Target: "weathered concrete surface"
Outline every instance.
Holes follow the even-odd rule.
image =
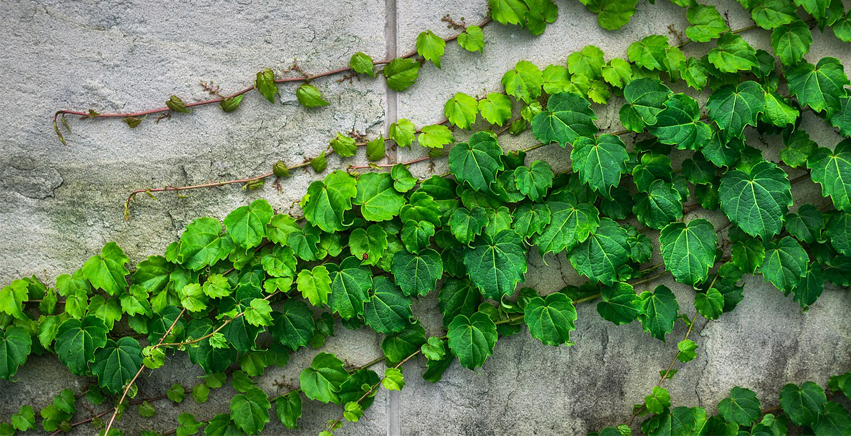
[[[410,118],[419,126],[443,119],[443,104],[455,91],[475,95],[501,89],[501,75],[523,58],[542,66],[565,61],[569,53],[591,43],[611,56],[625,57],[628,44],[649,34],[686,29],[685,11],[666,2],[644,3],[622,32],[605,32],[579,2],[558,2],[561,17],[539,38],[513,27],[487,26],[485,54],[471,54],[449,43],[441,71],[426,63],[415,86],[393,98],[398,112],[385,113],[387,94],[380,80],[340,84],[328,78],[316,82],[332,105],[307,111],[296,104],[293,85],[280,87],[283,104],[271,105],[255,92],[248,94],[237,112],[226,115],[213,106],[155,124],[151,116],[133,131],[118,121],[70,119],[69,146],[59,145],[48,119],[59,108],[131,111],[159,106],[172,93],[189,102],[207,97],[196,83],[212,79],[227,92],[247,87],[256,71],[266,67],[287,68],[295,57],[309,73],[345,65],[351,52],[363,51],[381,60],[389,43],[396,42],[400,53],[412,49],[417,33],[428,28],[443,36],[454,33],[438,20],[446,13],[474,24],[484,17],[485,1],[399,2],[388,10],[383,1],[303,2],[285,5],[247,0],[239,2],[173,3],[154,7],[146,2],[3,2],[0,11],[6,22],[0,30],[2,90],[9,104],[0,124],[0,285],[35,273],[50,283],[60,273],[73,271],[106,242],[115,239],[135,262],[162,251],[194,217],[224,217],[229,211],[258,197],[267,198],[278,211],[287,211],[316,176],[300,171],[279,192],[270,185],[246,194],[237,185],[192,193],[185,200],[163,193],[156,202],[143,197],[133,207],[133,221],[123,222],[122,200],[131,189],[241,178],[264,172],[279,158],[291,164],[319,153],[337,130],[385,131],[387,119]],[[580,307],[574,347],[547,348],[524,332],[500,341],[483,368],[473,373],[454,364],[438,384],[422,382],[423,358],[405,366],[407,386],[399,396],[382,394],[357,424],[347,423],[341,434],[499,434],[580,434],[624,421],[669,364],[686,329],[680,322],[666,343],[650,338],[637,323],[619,327],[604,322],[589,305]],[[807,313],[758,277],[745,282],[746,298],[735,311],[699,328],[691,337],[700,345],[698,356],[666,384],[675,404],[714,407],[733,385],[749,386],[766,401],[776,401],[781,385],[811,380],[824,384],[828,376],[848,369],[850,363],[847,312],[851,299],[846,291],[831,286]],[[5,421],[24,402],[41,408],[64,387],[82,391],[86,380],[73,378],[53,357],[32,357],[14,384],[1,382],[0,421]],[[188,410],[203,420],[226,411],[232,392],[225,388],[212,392],[208,403],[196,406],[189,398],[180,408],[157,402],[158,417],[147,421],[131,410],[120,423],[129,435],[152,426],[159,431],[174,428],[178,414]],[[564,257],[530,255],[526,284],[546,294],[581,281]],[[380,355],[380,336],[339,327],[324,349],[360,365]],[[202,372],[181,356],[139,383],[142,396],[159,395],[176,379],[188,383]],[[290,383],[317,351],[295,354],[286,368],[269,368],[258,383],[273,397],[281,392],[278,382]],[[300,432],[286,432],[272,421],[267,434],[314,434],[341,409],[306,401]],[[851,66],[848,46],[816,31],[809,61],[831,54]],[[432,296],[416,303],[414,310],[431,335],[444,335]],[[831,148],[840,138],[819,119],[807,113],[803,117],[815,141]],[[569,168],[569,150],[548,146],[530,154],[529,159],[546,159],[557,171]],[[734,0],[713,1],[735,29],[752,24]],[[601,132],[619,130],[616,99],[607,107],[595,105]],[[778,160],[778,139],[751,136],[748,143],[765,150],[766,159]],[[693,314],[693,291],[663,279],[677,294],[682,313]],[[795,186],[795,202],[824,202],[815,186]],[[500,139],[505,148],[520,148],[535,144],[529,133]],[[743,36],[755,46],[770,50],[768,33],[757,29]],[[411,168],[419,177],[446,172],[445,161]],[[397,12],[398,27],[385,34],[386,10]],[[422,150],[399,149],[399,162],[422,156]],[[352,160],[329,159],[329,169],[364,161],[362,155]],[[694,213],[722,227],[727,221],[717,213]],[[708,45],[689,44],[687,54],[702,54]]]

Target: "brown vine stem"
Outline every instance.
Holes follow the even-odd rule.
[[[153,114],[170,112],[171,108],[165,107],[135,112],[115,113],[96,113],[73,110],[57,110],[53,117],[53,124],[55,132],[63,145],[67,144],[59,128],[59,117],[62,116],[62,123],[67,127],[67,123],[64,119],[65,115],[74,115],[86,118],[116,118],[139,117]],[[295,77],[282,78],[273,80],[277,84],[303,82],[309,82],[319,78],[352,72],[351,66],[347,66],[311,75],[303,75]],[[247,93],[255,89],[254,84],[232,94],[198,102],[186,103],[184,107],[189,108],[219,103],[228,98],[233,98]],[[383,60],[374,62],[374,65],[385,65],[398,58],[410,58],[418,54],[417,50],[413,50],[397,58]],[[477,25],[482,29],[493,21],[489,16]],[[446,43],[456,40],[461,33],[443,39]]]
[[[131,388],[146,367],[143,364],[125,388],[123,393],[117,405],[115,406],[113,414],[105,430],[104,435],[108,435],[111,428],[117,415],[119,408],[124,401]],[[159,347],[171,332],[176,324],[185,313],[186,309],[184,307],[174,321],[160,339],[155,348]]]

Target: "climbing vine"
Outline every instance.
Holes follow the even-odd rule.
[[[786,385],[767,409],[748,388],[734,387],[712,417],[701,407],[673,406],[663,383],[675,375],[674,365],[695,359],[697,344],[688,338],[697,323],[720,319],[744,299],[742,279],[757,274],[806,310],[820,297],[826,282],[847,288],[851,281],[851,138],[831,148],[817,145],[799,125],[803,111],[810,111],[847,139],[851,133],[850,83],[838,59],[826,57],[813,64],[802,59],[812,46],[812,29],[831,30],[841,41],[851,42],[851,22],[840,1],[743,0],[756,25],[732,30],[714,6],[678,0],[691,25],[673,42],[665,35],[650,35],[630,45],[625,56],[609,58],[593,45],[569,55],[566,64],[540,67],[522,60],[502,77],[503,89],[478,97],[458,92],[445,104],[445,121],[417,128],[409,119],[394,122],[385,136],[338,133],[320,155],[299,164],[275,163],[269,173],[243,179],[193,186],[140,189],[131,193],[124,208],[127,218],[136,195],[239,183],[252,190],[271,177],[286,178],[298,167],[328,174],[310,184],[299,204],[304,215],[277,214],[264,198],[238,208],[223,218],[197,217],[166,250],[128,269],[129,257],[112,241],[74,272],[58,276],[52,288],[36,277],[17,279],[0,290],[0,378],[11,381],[31,354],[52,354],[74,374],[93,380],[87,392],[62,391],[38,412],[28,404],[0,426],[2,436],[38,428],[54,434],[92,423],[103,434],[121,434],[121,415],[133,405],[144,418],[156,415],[156,400],[205,402],[210,392],[229,383],[236,392],[228,409],[205,421],[183,412],[171,433],[216,435],[259,434],[273,417],[295,429],[304,407],[316,402],[342,405],[341,417],[329,422],[325,436],[362,417],[379,389],[399,390],[405,387],[404,363],[421,354],[428,360],[424,378],[435,383],[456,358],[463,367],[476,370],[492,355],[498,339],[524,331],[548,346],[570,345],[579,304],[595,304],[601,319],[619,325],[637,322],[648,335],[665,342],[679,321],[688,327],[673,360],[628,421],[599,430],[599,435],[630,435],[635,428],[646,434],[785,434],[798,426],[820,435],[851,434],[851,415],[833,396],[851,396],[850,372],[832,378],[826,389],[812,382]],[[446,44],[453,41],[472,53],[484,50],[483,28],[493,21],[539,34],[557,17],[557,6],[549,0],[490,0],[490,18],[475,26],[443,17],[459,34],[444,40],[428,30],[418,35],[415,52],[378,63],[362,52],[353,55],[348,67],[311,75],[295,64],[287,78],[265,68],[248,88],[228,96],[211,84],[202,84],[214,99],[190,103],[171,95],[164,108],[121,114],[62,110],[54,115],[54,129],[64,144],[69,126],[65,115],[123,119],[131,129],[149,115],[169,116],[216,103],[226,112],[237,110],[244,95],[254,89],[274,104],[280,83],[301,82],[295,97],[306,109],[325,105],[319,78],[343,74],[342,79],[385,77],[390,88],[401,92],[414,83],[425,61],[440,67]],[[357,369],[330,353],[320,351],[286,394],[271,398],[253,381],[271,365],[282,366],[303,347],[322,348],[338,321],[349,329],[368,328],[384,336],[381,357]],[[587,282],[545,296],[523,285],[530,249],[545,257],[562,253]],[[208,375],[195,387],[176,384],[158,397],[138,398],[135,382],[144,371],[155,371],[174,353],[184,353]],[[327,171],[328,154],[352,157],[363,147],[370,161],[380,161],[387,145],[429,148],[429,157],[394,165],[378,164]],[[637,0],[582,1],[606,30],[620,29],[634,13]],[[414,300],[436,293],[446,335],[428,337],[411,310]],[[665,275],[694,289],[694,315],[689,318],[670,289],[661,285],[639,294],[634,290]],[[570,148],[571,170],[557,172],[544,160],[527,161],[525,154],[541,147]],[[792,186],[807,179],[819,184],[828,203],[793,205]],[[595,107],[617,101],[623,131],[599,132]],[[772,162],[746,141],[746,135],[781,136],[780,162]],[[450,173],[421,180],[411,175],[409,164],[447,158]],[[529,130],[538,143],[520,150],[504,151],[499,138]],[[760,28],[770,32],[773,53],[755,49],[739,34]],[[96,405],[110,400],[115,407],[94,416],[76,417],[81,400]],[[707,56],[687,57],[681,49],[690,43],[712,43]],[[729,222],[719,226],[693,212],[716,210]],[[256,341],[263,331],[272,335],[271,344]],[[387,365],[383,375],[370,369],[381,361]],[[456,143],[455,134],[468,129],[468,139]],[[708,91],[703,104],[692,96],[697,91]],[[635,133],[640,139],[632,145],[621,138]],[[649,263],[657,249],[663,263]]]

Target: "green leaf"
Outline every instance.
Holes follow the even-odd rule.
[[[662,144],[676,145],[678,149],[689,149],[694,150],[699,149],[710,139],[711,131],[708,125],[700,121],[700,112],[698,104],[693,98],[681,93],[671,95],[665,103],[665,109],[656,115],[656,123],[647,127],[649,132],[658,138]]]
[[[824,412],[818,418],[813,428],[815,435],[820,436],[825,436],[841,434],[847,434],[851,433],[851,417],[846,409],[841,405],[837,403],[828,401],[824,405]]]
[[[405,384],[403,376],[401,369],[397,368],[387,368],[385,372],[385,376],[382,380],[382,384],[386,389],[391,390],[400,390],[404,388]],[[351,404],[357,404],[355,403],[348,403]]]
[[[217,348],[212,346],[209,339],[204,339],[197,343],[197,345],[186,349],[192,363],[200,365],[208,374],[216,372],[223,372],[232,362],[236,361],[236,351],[231,348]],[[187,339],[199,339],[210,334],[216,329],[211,320],[207,319],[193,319],[186,328],[187,335]]]
[[[357,150],[357,144],[354,138],[347,136],[340,132],[338,132],[335,137],[331,140],[329,144],[334,151],[336,153],[342,157],[350,157],[355,155]]]
[[[294,351],[308,344],[314,333],[315,325],[313,318],[313,313],[305,303],[299,300],[291,299],[287,299],[279,310],[272,313],[273,323],[269,330],[272,335],[278,342]]]
[[[232,421],[229,414],[222,413],[215,416],[210,420],[207,426],[204,430],[204,436],[239,436],[244,434]]]
[[[799,110],[791,106],[786,98],[781,97],[775,92],[765,92],[765,110],[764,115],[771,124],[780,127],[784,127],[788,124],[794,125],[800,115]]]
[[[824,390],[819,386],[812,382],[806,382],[799,386],[792,384],[787,384],[781,389],[780,400],[780,404],[783,411],[794,424],[801,426],[811,426],[817,422],[818,418],[825,410],[826,396]]]
[[[24,302],[29,299],[29,284],[27,280],[14,280],[11,284],[4,287],[0,290],[0,311],[12,316],[16,319],[24,321],[29,320],[29,317],[23,312],[24,308]],[[87,284],[84,285],[88,288]]]
[[[763,112],[765,105],[764,91],[758,83],[751,81],[746,81],[735,85],[726,85],[713,92],[706,105],[709,113],[709,118],[717,124],[727,137],[741,137],[746,125],[756,126],[759,113]]]
[[[179,251],[179,257],[184,267],[196,271],[227,258],[235,247],[230,235],[222,235],[222,223],[213,218],[204,217],[196,219],[187,226],[180,238]]]
[[[448,345],[453,354],[458,357],[462,366],[469,369],[474,369],[483,365],[487,357],[493,354],[493,350],[498,337],[495,323],[488,315],[482,312],[476,312],[471,316],[459,315],[455,317],[448,327]]]
[[[556,142],[563,147],[581,137],[587,137],[591,138],[599,132],[593,121],[597,119],[596,115],[590,107],[590,102],[581,96],[569,92],[551,95],[547,102],[547,111],[543,111],[534,116],[531,123],[534,137],[545,144]]]
[[[244,96],[245,95],[237,95],[239,96],[227,97],[222,99],[220,103],[220,107],[221,107],[223,111],[227,113],[235,111],[239,106]]]
[[[459,46],[470,52],[477,52],[475,51],[483,52],[484,42],[484,37],[481,27],[474,25],[470,25],[460,34],[459,34],[457,39]]]
[[[366,147],[366,154],[368,159],[373,162],[381,160],[385,157],[385,140],[382,134],[372,140],[368,141]]]
[[[549,164],[543,161],[534,161],[529,167],[521,166],[515,169],[514,174],[514,179],[516,186],[520,193],[527,196],[533,201],[541,201],[546,194],[548,189],[551,187],[554,175]]]
[[[266,236],[271,242],[287,246],[289,234],[297,232],[301,232],[301,228],[291,216],[286,214],[277,214],[272,217],[269,224],[267,225]]]
[[[478,111],[478,103],[474,97],[461,93],[456,93],[453,97],[448,100],[444,107],[444,112],[449,122],[463,129],[469,129],[476,119]],[[510,105],[509,107],[509,117],[510,115]]]
[[[706,42],[719,37],[722,33],[730,31],[724,19],[714,6],[710,5],[702,5],[698,4],[689,8],[687,12],[687,19],[691,25],[686,30],[686,36],[690,39],[697,42]]]
[[[12,415],[11,420],[11,424],[14,429],[25,432],[28,430],[36,428],[35,423],[35,414],[32,406],[26,405],[20,407],[18,412]],[[14,435],[14,430],[10,433]]]
[[[822,194],[830,197],[835,207],[840,210],[851,211],[851,139],[846,139],[837,144],[833,152],[826,148],[820,147],[812,154],[807,162],[807,166],[811,171],[810,175],[813,181],[819,183],[822,187]]]
[[[660,229],[675,220],[680,219],[683,215],[683,207],[681,198],[679,192],[675,189],[673,185],[657,178],[649,187],[646,193],[639,193],[634,197],[635,201],[633,210],[639,222],[651,228]]]
[[[350,63],[350,68],[356,73],[370,76],[371,77],[375,77],[374,64],[373,59],[369,56],[362,52],[358,52],[351,56]]]
[[[344,363],[332,354],[323,352],[316,355],[312,362],[311,366],[303,370],[299,377],[302,390],[308,398],[325,403],[334,402],[338,402],[339,398],[337,394],[340,390],[340,386],[350,377],[344,367]]]
[[[421,129],[421,133],[417,136],[417,140],[420,145],[427,148],[442,148],[447,145],[451,144],[454,140],[451,130],[446,126],[437,124],[439,125],[431,125],[425,126]]]
[[[299,391],[290,391],[288,394],[275,398],[275,407],[277,416],[284,426],[289,429],[298,429],[297,423],[302,414],[302,400]]]
[[[238,428],[247,434],[258,434],[262,432],[266,423],[270,422],[269,411],[271,404],[268,400],[267,394],[259,388],[253,387],[244,394],[238,394],[233,397],[230,402],[230,415],[231,419]]]
[[[579,75],[584,76],[591,80],[601,77],[602,72],[602,68],[605,63],[604,54],[602,50],[595,46],[590,45],[582,48],[582,50],[571,53],[568,57],[567,63],[569,71],[571,75]]]
[[[724,33],[719,39],[716,47],[711,50],[708,55],[708,61],[720,71],[724,73],[735,73],[739,71],[749,71],[757,65],[756,52],[740,35],[731,33]]]
[[[506,94],[527,103],[531,103],[541,95],[541,88],[543,85],[543,77],[541,71],[533,63],[523,60],[518,62],[513,70],[510,70],[503,75],[501,82],[505,88]]]
[[[332,233],[344,230],[347,226],[344,213],[352,208],[352,199],[357,196],[356,180],[350,175],[343,171],[335,171],[325,177],[324,182],[315,181],[309,185],[307,193],[299,203],[304,211],[306,220],[326,232]]]
[[[417,253],[422,249],[428,247],[431,243],[430,239],[435,234],[435,225],[428,221],[423,221],[407,220],[403,226],[401,233],[401,239],[407,251],[411,253]]]
[[[374,293],[364,305],[364,320],[372,329],[379,333],[388,334],[403,331],[413,317],[411,309],[412,299],[404,295],[394,283],[386,277],[379,276],[374,278]]]
[[[507,95],[500,93],[489,93],[486,97],[478,102],[477,107],[483,118],[489,123],[501,126],[511,118],[512,112],[511,101]]]
[[[696,357],[695,351],[698,347],[694,341],[688,339],[684,339],[678,343],[678,352],[676,356],[677,360],[678,360],[684,363],[688,362],[692,360]]]
[[[551,219],[539,236],[533,237],[534,244],[538,247],[539,253],[543,255],[549,252],[559,253],[565,250],[569,252],[577,245],[587,239],[599,226],[599,212],[593,205],[586,203],[579,203],[575,196],[567,190],[560,190],[550,195],[546,204],[550,212]]]
[[[731,251],[731,262],[743,272],[749,274],[754,272],[763,263],[765,255],[765,248],[761,241],[755,238],[746,238],[746,239],[734,242]]]
[[[787,24],[797,19],[796,7],[791,0],[755,0],[751,12],[753,20],[756,24],[764,29],[770,30],[782,25]]]
[[[470,247],[465,249],[464,256],[464,262],[472,282],[481,292],[484,297],[499,300],[504,296],[513,294],[517,283],[522,281],[527,269],[526,254],[526,249],[521,237],[511,230],[504,230],[495,235],[485,234],[478,237]]]
[[[443,56],[445,47],[445,40],[429,30],[419,34],[416,43],[416,47],[418,54],[424,58],[425,60],[433,62],[437,68],[441,68],[440,58]]]
[[[298,290],[302,293],[303,297],[309,300],[312,305],[316,306],[322,304],[327,304],[328,300],[328,296],[331,292],[330,284],[331,280],[327,268],[321,265],[317,265],[311,270],[304,269],[299,272],[296,282]]]
[[[638,41],[633,42],[628,49],[629,60],[638,66],[652,71],[656,70],[665,71],[665,62],[667,55],[666,51],[669,47],[668,38],[662,35],[650,35]]]
[[[606,30],[619,30],[623,25],[627,24],[636,11],[636,6],[639,0],[591,0],[588,5],[591,12],[598,14],[597,20],[599,25]]]
[[[601,282],[606,285],[610,285],[615,281],[618,269],[627,262],[629,251],[628,236],[626,230],[614,221],[608,218],[600,219],[600,225],[590,237],[570,251],[568,257],[572,265],[580,274],[584,275],[593,281]]]
[[[99,255],[93,256],[83,264],[82,270],[84,277],[90,281],[94,287],[102,289],[110,295],[115,295],[123,291],[127,288],[126,276],[129,272],[124,265],[129,262],[129,259],[124,253],[122,249],[114,242],[109,242],[104,247]]]
[[[397,122],[391,124],[389,131],[389,138],[395,141],[399,146],[404,147],[410,146],[414,139],[416,132],[416,126],[409,120],[405,119],[401,119]]]
[[[92,316],[88,316],[81,321],[76,319],[68,319],[60,325],[56,338],[55,350],[60,361],[70,368],[72,374],[83,375],[88,372],[88,363],[93,361],[95,351],[106,345],[108,330],[102,319]]]
[[[256,327],[261,326],[267,326],[272,324],[273,322],[271,314],[272,310],[269,301],[261,298],[255,298],[250,303],[250,307],[245,310],[244,315],[245,320],[250,324]]]
[[[840,107],[840,98],[846,96],[845,86],[850,83],[839,60],[831,57],[823,57],[815,66],[805,61],[799,63],[789,70],[787,74],[789,91],[796,97],[802,106],[808,106],[816,112],[825,112],[829,119]]]
[[[730,393],[730,397],[726,398],[720,402],[718,408],[721,415],[726,421],[737,424],[741,426],[749,426],[758,421],[761,415],[760,403],[755,393],[751,390],[739,387],[733,387]]]
[[[122,337],[116,342],[111,339],[107,340],[103,348],[97,351],[94,356],[94,363],[91,369],[98,379],[99,386],[112,394],[117,394],[121,392],[126,384],[134,377],[141,367],[142,363],[142,350],[137,340],[131,337]]]
[[[679,311],[679,306],[673,293],[666,287],[662,285],[656,287],[652,293],[648,291],[643,292],[640,296],[642,300],[642,313],[638,316],[644,331],[649,333],[654,337],[665,342],[665,336],[672,331]]]
[[[687,223],[677,222],[669,224],[661,230],[660,239],[662,257],[668,270],[674,277],[676,281],[693,286],[707,279],[709,269],[713,266],[716,256],[717,234],[711,223],[704,219],[695,219]]]
[[[255,88],[271,103],[273,103],[278,90],[275,81],[275,75],[273,71],[268,68],[256,74]]]
[[[416,295],[424,296],[436,288],[437,281],[443,274],[443,264],[440,255],[432,249],[428,248],[417,254],[412,254],[404,252],[397,253],[393,259],[392,268],[392,272],[403,293],[408,296]]]
[[[329,102],[324,100],[319,89],[306,83],[301,85],[297,88],[296,95],[298,102],[303,106],[310,108],[325,106],[329,104]]]
[[[602,67],[601,73],[604,80],[615,88],[624,88],[632,79],[632,69],[630,63],[620,58],[612,58],[607,64]]]
[[[797,212],[788,214],[786,220],[785,227],[789,234],[801,242],[812,243],[821,239],[822,232],[826,226],[821,212],[812,204],[805,204],[800,206]]]
[[[431,336],[433,337],[429,337],[427,343],[421,346],[421,352],[427,359],[432,360],[442,360],[446,354],[445,346],[443,340],[435,336]]]
[[[413,59],[407,58],[398,58],[389,62],[383,69],[383,74],[387,80],[387,84],[389,88],[395,91],[403,91],[415,83],[418,77],[418,72],[420,68],[420,63]]]
[[[756,165],[747,172],[736,170],[730,171],[722,177],[719,192],[722,210],[729,219],[748,234],[766,239],[781,232],[786,212],[792,204],[791,185],[785,172],[772,163],[763,161]]]
[[[811,32],[808,25],[799,19],[797,19],[791,23],[779,26],[772,31],[771,38],[771,43],[775,54],[785,66],[793,66],[800,62],[808,51],[813,41]]]
[[[807,273],[792,290],[794,295],[792,300],[799,303],[804,309],[813,304],[824,291],[825,279],[821,268],[817,266],[811,265],[808,269]]]
[[[711,288],[705,293],[698,293],[695,297],[695,307],[700,314],[705,318],[709,320],[717,319],[723,313],[724,301],[724,297],[719,290],[715,288]]]
[[[528,301],[524,311],[524,321],[529,327],[531,335],[547,345],[557,346],[563,344],[574,345],[570,340],[570,331],[574,330],[577,313],[572,301],[567,295],[560,293],[554,293],[543,298],[535,297]]]
[[[619,185],[621,174],[626,173],[626,162],[629,158],[624,144],[619,137],[609,134],[603,134],[595,138],[581,137],[574,142],[571,157],[573,168],[578,174],[581,181],[588,184],[591,188],[609,198],[611,187]]]
[[[477,206],[470,210],[463,208],[459,208],[454,211],[450,219],[448,224],[453,235],[459,241],[464,244],[468,244],[474,240],[477,235],[481,234],[482,230],[488,222],[486,213],[483,207]]]
[[[407,358],[418,351],[422,345],[426,343],[425,334],[425,330],[419,322],[406,325],[402,331],[388,336],[382,341],[381,346],[387,359],[391,363],[398,363]]]
[[[652,389],[651,395],[645,396],[645,405],[648,410],[653,413],[660,414],[664,413],[664,411],[670,407],[670,396],[666,389],[657,386]]]
[[[455,317],[459,315],[463,315],[470,316],[475,313],[481,301],[481,295],[476,288],[474,288],[468,280],[448,279],[443,285],[438,295],[438,306],[443,316],[443,325],[448,326]]]
[[[32,341],[30,333],[20,327],[9,326],[0,332],[0,379],[11,380],[16,373],[19,367],[26,362],[31,350]]]
[[[525,238],[530,238],[542,233],[547,225],[551,222],[551,217],[550,210],[547,204],[537,204],[523,203],[513,211],[512,218],[514,230],[520,235]],[[555,232],[560,234],[560,231]]]
[[[258,246],[266,235],[266,226],[269,224],[274,212],[268,202],[264,199],[260,199],[253,201],[250,205],[240,207],[233,211],[225,218],[224,223],[235,244],[243,248],[248,249]]]
[[[367,173],[360,176],[357,181],[357,192],[355,197],[353,203],[361,206],[361,212],[364,218],[370,221],[384,221],[389,220],[398,215],[405,204],[404,196],[398,192],[393,187],[393,181],[389,173]]]
[[[665,108],[665,104],[672,91],[660,81],[656,79],[644,78],[632,80],[624,89],[624,97],[628,103],[620,108],[620,120],[627,129],[641,133],[647,125],[654,125],[657,121],[656,116]]]
[[[840,109],[831,116],[829,122],[830,120],[831,125],[839,129],[840,134],[847,137],[851,136],[851,97],[840,97],[840,101],[839,105]]]
[[[604,286],[601,292],[601,297],[602,301],[597,304],[597,310],[601,317],[617,325],[621,325],[628,324],[635,320],[641,311],[642,302],[640,297],[636,295],[632,286],[626,283],[621,282],[617,282],[610,286]]]
[[[456,144],[449,153],[449,164],[450,170],[460,182],[466,182],[474,189],[478,191],[488,191],[490,186],[496,179],[497,171],[505,168],[500,158],[503,152],[496,139],[486,132],[477,132],[471,136],[468,142]]]
[[[502,24],[522,24],[525,20],[525,15],[528,10],[527,6],[520,0],[488,0],[488,4],[491,11],[491,15],[494,20]]]
[[[387,234],[380,225],[374,224],[365,229],[361,228],[353,230],[349,239],[349,247],[352,254],[362,260],[363,265],[376,265],[384,254],[388,245]]]
[[[766,250],[765,259],[762,265],[758,270],[767,282],[771,282],[776,287],[786,293],[790,292],[807,273],[807,263],[809,259],[807,252],[803,249],[799,243],[789,236],[787,236],[776,242],[772,241],[766,245]]]
[[[339,269],[333,267],[332,272],[331,294],[328,303],[333,312],[339,313],[343,319],[350,319],[364,313],[364,303],[369,299],[368,292],[372,285],[372,275],[369,268],[361,265],[361,261],[351,256],[344,259],[339,265]]]
[[[846,256],[851,256],[851,213],[845,212],[839,212],[830,219],[825,233],[825,237],[836,250],[839,253]]]

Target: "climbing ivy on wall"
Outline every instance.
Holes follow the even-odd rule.
[[[206,402],[210,391],[229,383],[236,392],[228,408],[205,422],[183,412],[171,433],[216,435],[257,434],[274,418],[295,429],[303,409],[317,402],[341,405],[341,417],[328,423],[326,436],[366,413],[379,389],[399,390],[405,386],[404,363],[421,354],[428,360],[424,378],[436,383],[453,360],[474,371],[492,355],[499,339],[525,330],[545,345],[570,346],[579,304],[595,304],[601,319],[621,326],[637,321],[650,336],[666,342],[678,321],[688,326],[673,361],[627,422],[600,430],[599,435],[666,434],[783,434],[798,427],[821,435],[851,434],[851,416],[833,396],[851,396],[851,372],[833,377],[826,389],[812,382],[784,386],[775,407],[764,408],[752,390],[735,386],[712,417],[701,407],[673,406],[663,383],[675,374],[675,363],[695,359],[697,344],[688,338],[699,318],[714,320],[735,309],[745,296],[741,284],[745,275],[759,275],[806,310],[822,293],[826,282],[845,288],[851,285],[851,139],[831,147],[818,146],[800,126],[802,112],[810,111],[847,139],[851,133],[850,83],[838,59],[825,57],[813,64],[802,59],[812,46],[812,30],[832,31],[839,40],[851,42],[851,22],[840,1],[742,0],[756,25],[733,30],[714,6],[676,0],[691,24],[674,42],[664,35],[646,36],[612,58],[593,45],[568,55],[566,64],[540,67],[522,59],[501,78],[503,89],[478,97],[459,92],[446,102],[444,122],[418,127],[406,119],[392,124],[386,136],[338,133],[319,156],[298,164],[275,163],[270,173],[244,179],[194,186],[136,190],[126,201],[127,218],[136,195],[241,183],[253,190],[270,178],[286,179],[294,169],[310,167],[325,177],[310,184],[299,204],[304,216],[276,213],[264,198],[238,208],[223,218],[197,217],[166,250],[128,269],[129,257],[112,241],[74,272],[58,276],[52,288],[34,276],[13,281],[0,290],[0,378],[11,381],[31,354],[52,354],[74,374],[93,380],[87,392],[62,391],[38,412],[28,404],[0,426],[2,436],[39,428],[53,434],[91,423],[103,434],[121,434],[119,417],[132,406],[144,417],[155,416],[157,400]],[[149,116],[167,117],[214,103],[226,112],[237,110],[245,93],[256,90],[274,104],[280,83],[301,82],[295,96],[306,109],[326,105],[319,79],[333,75],[367,78],[384,77],[391,89],[403,91],[415,83],[424,62],[440,68],[447,42],[473,53],[484,50],[484,28],[492,22],[521,26],[537,36],[557,17],[558,7],[549,0],[489,0],[490,18],[476,26],[443,17],[459,34],[446,40],[427,30],[418,36],[415,51],[396,59],[376,62],[363,52],[352,55],[349,67],[311,75],[295,64],[286,78],[269,69],[258,72],[253,86],[228,96],[210,83],[203,85],[215,99],[190,103],[171,95],[164,108],[125,114],[62,110],[54,118],[55,133],[66,144],[67,115],[123,119],[132,129]],[[253,381],[270,365],[283,366],[301,347],[321,348],[339,320],[348,329],[368,328],[383,335],[382,357],[355,369],[333,354],[320,351],[287,393],[270,399]],[[531,249],[543,256],[563,253],[586,282],[546,296],[522,285]],[[137,398],[136,381],[143,372],[159,369],[173,353],[185,353],[208,374],[195,387],[176,384],[158,398]],[[406,163],[327,169],[327,155],[353,156],[363,147],[370,161],[381,161],[387,144],[428,147],[429,157]],[[637,0],[582,1],[606,30],[621,29],[635,12]],[[446,335],[428,337],[410,309],[414,300],[436,293]],[[694,317],[688,319],[672,291],[663,285],[637,295],[634,287],[667,276],[694,289]],[[545,146],[570,149],[571,169],[558,173],[545,161],[525,159],[528,152]],[[819,184],[829,203],[793,205],[792,186],[807,179]],[[618,115],[625,130],[601,133],[595,122],[598,105],[623,101]],[[781,136],[780,162],[767,161],[746,139],[747,135]],[[407,166],[447,158],[450,173],[419,180]],[[537,143],[520,150],[504,151],[500,137],[530,130]],[[754,49],[740,34],[758,27],[770,33],[773,53]],[[96,416],[78,417],[78,402],[111,403],[115,406]],[[681,49],[691,43],[711,43],[705,57],[687,57]],[[720,209],[728,224],[719,227],[693,213]],[[256,342],[263,331],[272,335],[271,344]],[[621,138],[634,132],[640,140],[629,145]],[[464,142],[455,142],[460,130],[472,131]],[[381,361],[387,365],[383,375],[370,369]],[[699,90],[709,95],[703,104],[692,96]],[[663,263],[649,263],[658,249]]]

